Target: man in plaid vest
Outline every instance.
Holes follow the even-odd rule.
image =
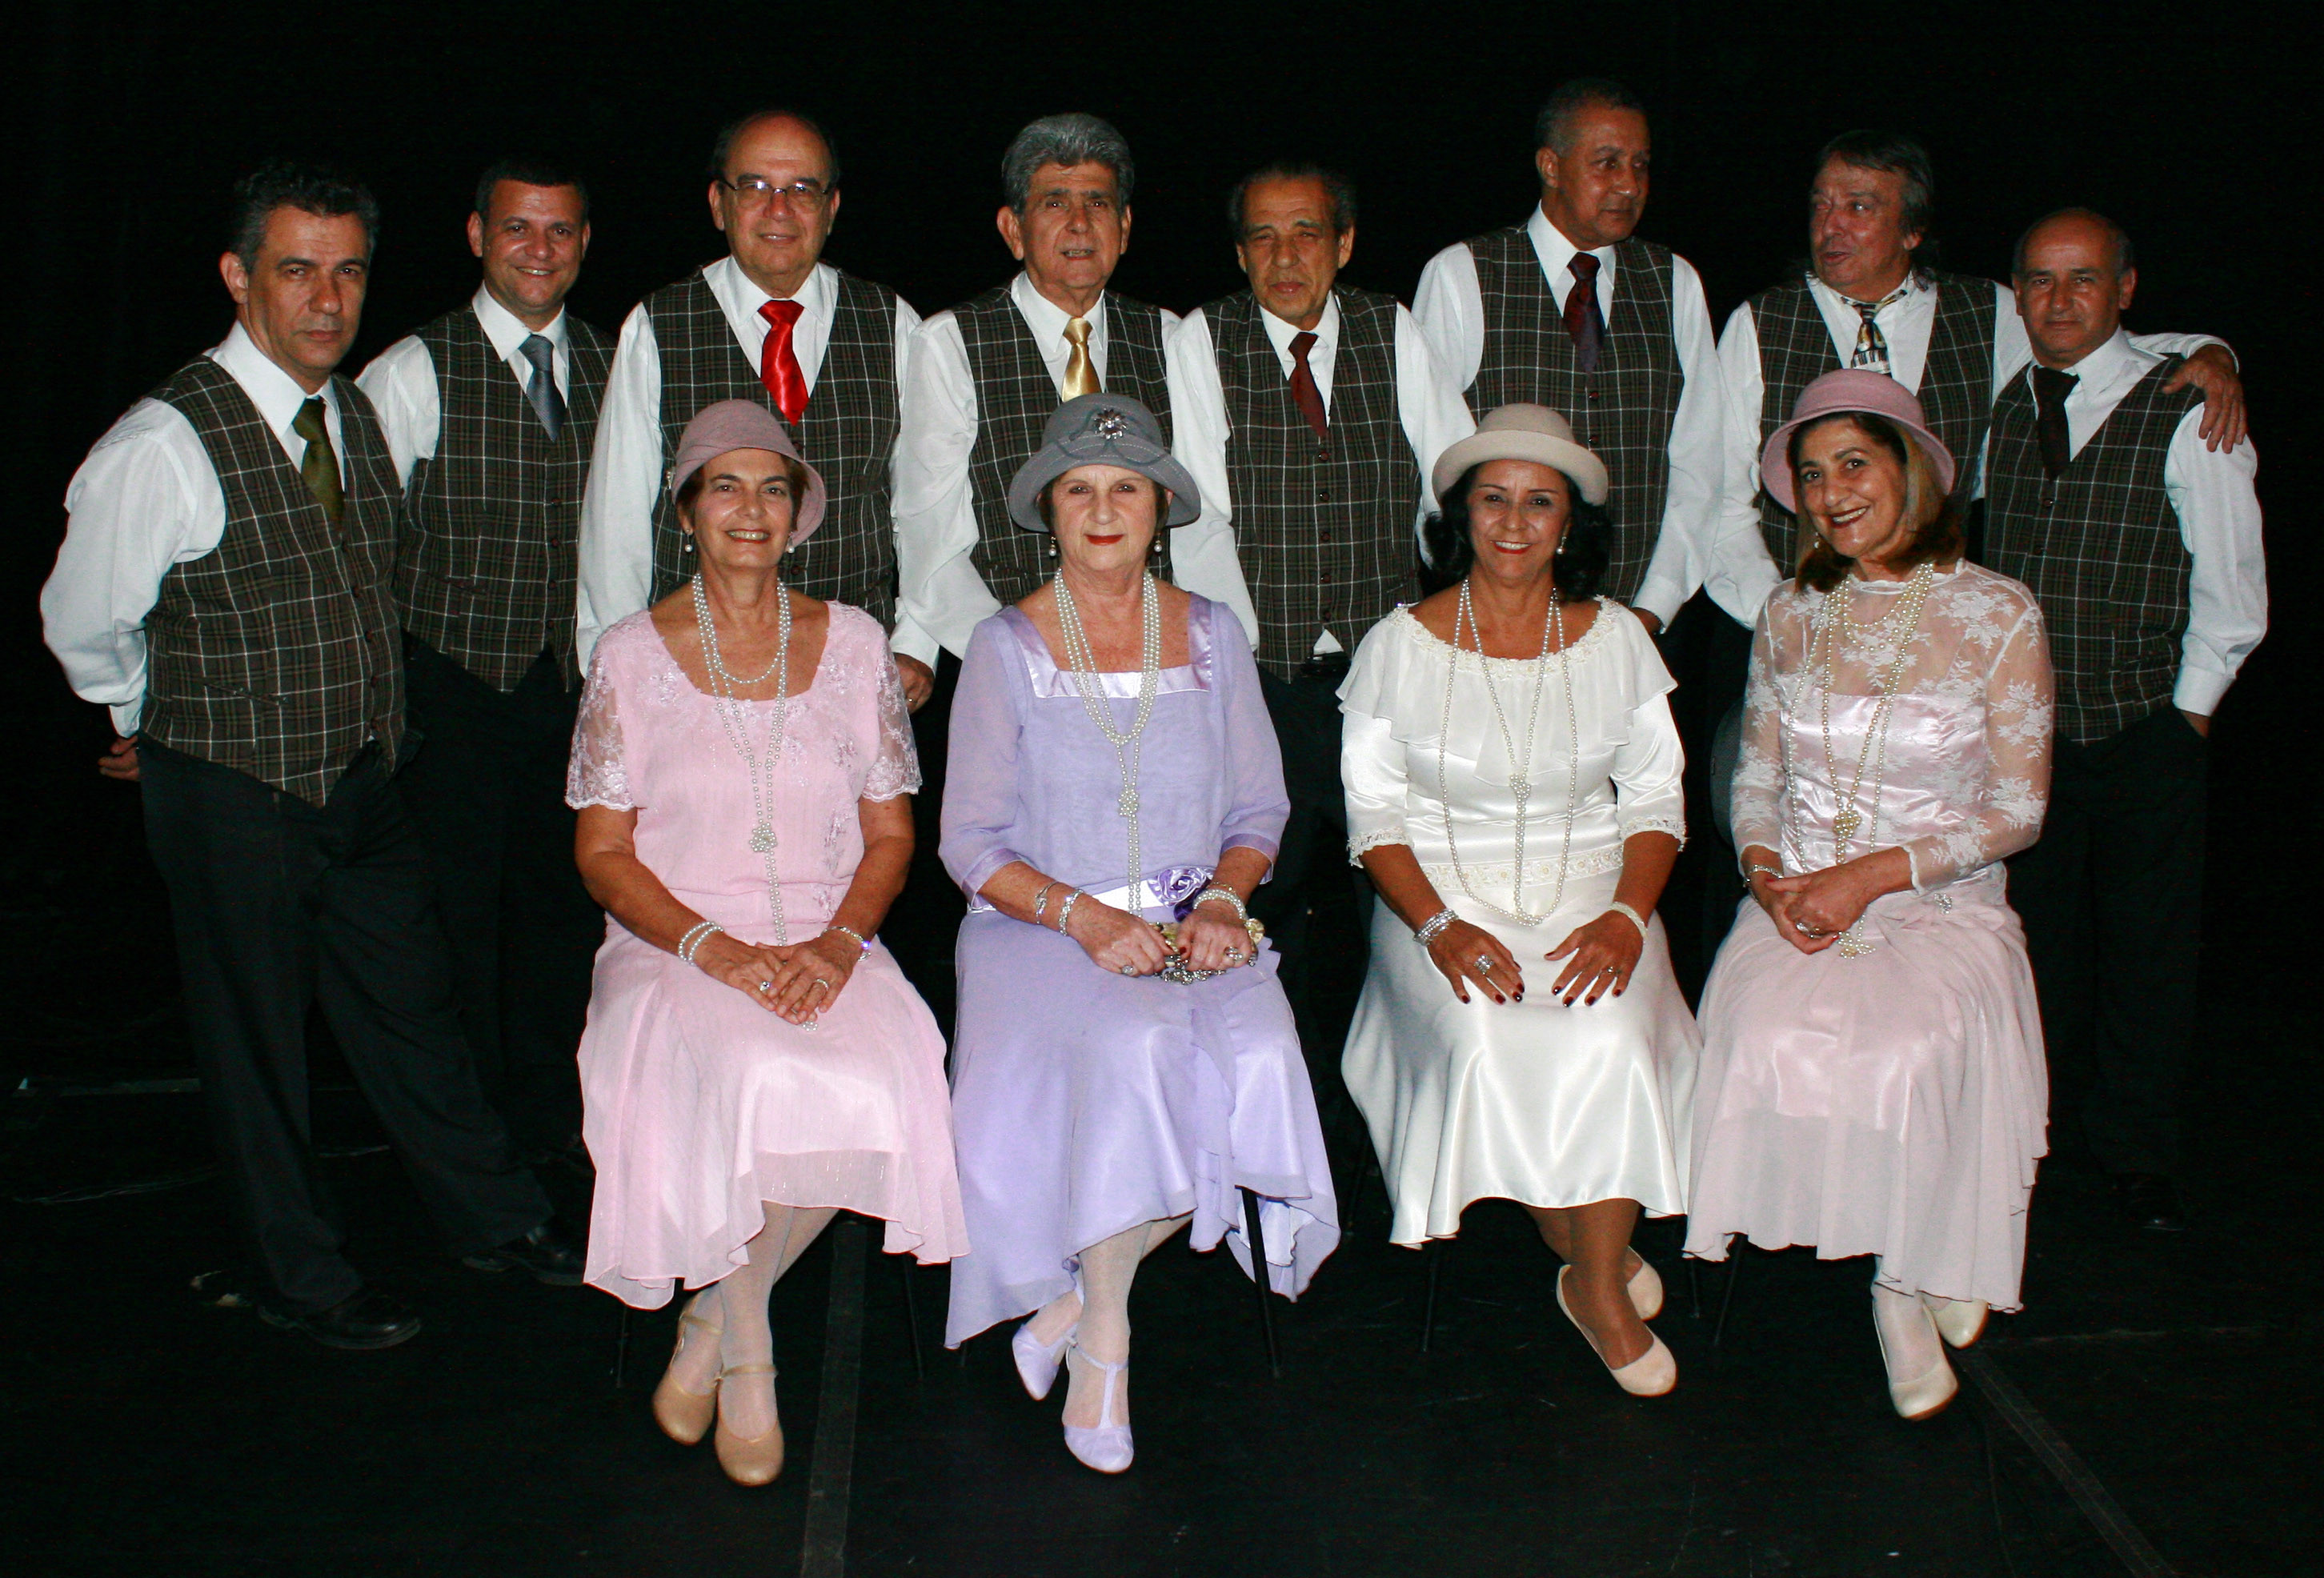
[[[807,595],[855,604],[894,629],[896,554],[892,503],[902,377],[918,314],[887,288],[844,272],[821,260],[842,202],[840,163],[827,134],[810,118],[774,107],[742,115],[722,129],[712,152],[706,192],[712,220],[726,237],[727,255],[649,295],[622,324],[600,420],[581,523],[577,643],[585,664],[601,631],[662,596],[693,574],[664,481],[686,426],[702,408],[725,399],[752,399],[780,416],[829,489],[825,525],[785,559],[784,578]],[[911,699],[925,700],[924,678]]]
[[[2266,595],[2255,456],[2248,441],[2217,449],[2206,443],[2200,394],[2176,380],[2177,360],[2142,349],[2120,328],[2138,281],[2129,240],[2116,225],[2089,210],[2069,209],[2037,221],[2018,242],[2014,265],[2016,310],[2031,345],[2032,365],[2003,388],[1993,412],[1987,450],[1987,563],[2032,587],[2043,610],[2057,679],[2055,752],[2048,813],[2040,843],[2011,863],[2010,898],[2025,922],[2052,1061],[2070,1102],[2079,1088],[2080,1127],[2131,1220],[2146,1230],[2173,1232],[2185,1225],[2174,1183],[2179,1159],[2179,1085],[2194,1041],[2208,756],[2212,715],[2266,627]]]
[[[1176,582],[1234,608],[1255,648],[1292,806],[1274,874],[1251,902],[1282,955],[1284,976],[1327,1107],[1337,1086],[1336,1057],[1367,954],[1362,889],[1347,860],[1337,693],[1355,646],[1382,616],[1419,595],[1416,524],[1433,503],[1425,481],[1438,453],[1474,430],[1468,410],[1396,299],[1338,281],[1355,241],[1356,192],[1345,178],[1311,164],[1277,163],[1249,175],[1229,195],[1229,220],[1250,289],[1191,312],[1168,340],[1168,382],[1177,400],[1175,452],[1199,484],[1204,513],[1177,534]],[[1320,992],[1310,958],[1329,955],[1340,992]],[[1309,946],[1310,909],[1323,946]]]
[[[1758,456],[1768,437],[1788,419],[1801,390],[1826,372],[1848,366],[1885,372],[1915,392],[1935,434],[1962,460],[1958,488],[1966,498],[1979,487],[1969,458],[1981,455],[1992,402],[2024,367],[2032,353],[2007,284],[1925,267],[1920,260],[1935,220],[1933,162],[1918,142],[1896,134],[1860,129],[1837,136],[1819,152],[1809,197],[1807,269],[1736,308],[1718,347],[1726,394],[1724,485],[1712,543],[1696,571],[1706,591],[1747,630],[1775,582],[1794,571],[1803,545],[1795,519],[1759,488]],[[2134,337],[2146,353],[2188,356],[2171,378],[2172,391],[2192,383],[2205,394],[2205,438],[2229,448],[2243,437],[2243,398],[2233,358],[2220,342],[2199,335]]]
[[[1577,440],[1605,459],[1615,540],[1607,588],[1659,632],[1692,593],[1691,569],[1712,516],[1720,477],[1720,419],[1723,402],[1706,297],[1698,273],[1683,258],[1633,235],[1648,198],[1651,137],[1642,105],[1619,83],[1587,78],[1558,87],[1536,116],[1536,162],[1543,196],[1526,223],[1445,248],[1425,269],[1413,309],[1425,338],[1478,415],[1515,401],[1542,403],[1567,417]]]
[[[408,503],[395,586],[405,635],[407,701],[420,745],[399,778],[432,853],[464,1022],[486,1090],[527,1149],[553,1154],[578,1145],[581,1103],[575,1060],[604,917],[580,883],[573,856],[574,815],[564,804],[566,769],[579,696],[574,638],[576,546],[583,493],[612,347],[608,336],[565,310],[589,242],[587,192],[568,171],[540,160],[499,161],[479,179],[466,234],[484,276],[471,300],[391,346],[356,380],[375,408]]]
[[[355,336],[376,229],[376,205],[364,188],[315,167],[274,163],[240,182],[222,275],[238,310],[226,342],[186,365],[102,438],[69,485],[68,534],[42,601],[47,639],[79,696],[108,706],[122,735],[99,765],[107,777],[141,783],[150,850],[170,889],[188,1024],[223,1164],[263,1281],[259,1311],[271,1323],[338,1348],[390,1347],[419,1331],[418,1316],[355,1271],[309,1147],[307,1015],[318,1006],[453,1251],[484,1270],[521,1267],[547,1283],[578,1284],[581,1255],[549,1226],[550,1206],[482,1094],[459,1024],[421,843],[392,776],[408,744],[392,576],[403,504],[393,464],[368,399],[335,370]]]

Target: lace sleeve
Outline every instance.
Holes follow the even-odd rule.
[[[868,773],[862,791],[863,798],[884,800],[920,791],[923,783],[909,719],[909,711],[897,666],[883,646],[876,662],[879,744],[876,757]]]
[[[1784,791],[1781,707],[1775,678],[1780,669],[1779,644],[1775,632],[1779,606],[1787,601],[1780,590],[1761,609],[1750,658],[1738,757],[1729,805],[1734,846],[1738,853],[1756,845],[1782,853],[1782,798]]]
[[[622,734],[615,701],[615,688],[606,669],[607,642],[601,641],[594,655],[575,730],[568,766],[567,804],[576,809],[596,806],[619,810],[635,810],[624,766]]]
[[[1975,807],[1952,828],[1905,843],[1916,891],[1948,882],[2030,847],[2038,837],[2045,814],[2051,778],[2054,682],[2040,608],[2028,597],[1984,679],[1988,774],[1977,790]]]

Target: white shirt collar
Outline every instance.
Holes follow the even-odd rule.
[[[715,271],[724,271],[724,285],[733,300],[743,309],[746,316],[756,316],[760,309],[773,298],[754,281],[731,254],[705,268],[706,278]],[[828,314],[835,293],[835,270],[819,261],[791,299],[801,304],[803,318]],[[713,279],[714,288],[723,281]]]
[[[1526,227],[1552,289],[1562,293],[1569,281],[1568,269],[1580,250],[1548,218],[1538,201],[1533,208]],[[1615,248],[1611,245],[1592,250],[1600,263],[1600,279],[1610,282],[1616,271]]]
[[[1279,355],[1287,359],[1291,356],[1291,341],[1300,332],[1313,332],[1316,337],[1316,343],[1310,355],[1335,353],[1341,318],[1335,291],[1327,298],[1319,321],[1313,331],[1303,331],[1296,325],[1279,317],[1261,304],[1261,322],[1271,344]]]
[[[565,352],[567,336],[567,317],[562,308],[549,325],[538,331],[531,329],[495,299],[487,288],[480,284],[472,300],[472,308],[490,344],[503,361],[514,362],[519,358],[521,346],[529,337],[537,332],[549,338],[555,352]]]
[[[290,375],[263,354],[237,320],[225,341],[208,355],[236,381],[254,404],[268,425],[287,446],[292,432],[291,425],[309,395]],[[327,380],[320,393],[329,415],[337,415],[336,393]]]
[[[1904,291],[1895,303],[1883,311],[1897,311],[1925,299],[1932,301],[1934,293],[1927,278],[1918,270],[1910,271],[1899,288]],[[1844,308],[1850,312],[1857,312],[1858,306],[1857,299],[1837,291],[1811,269],[1806,275],[1812,291]]]
[[[1065,330],[1072,316],[1040,294],[1027,272],[1020,271],[1010,283],[1010,298],[1045,353],[1064,344]],[[1104,335],[1106,320],[1106,297],[1102,292],[1087,314],[1093,344]]]
[[[2072,366],[2062,370],[2079,380],[2073,395],[2098,398],[2135,383],[2154,366],[2158,360],[2133,345],[2127,331],[2118,326],[2113,336]]]

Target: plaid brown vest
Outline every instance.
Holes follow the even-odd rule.
[[[2171,703],[2181,659],[2181,642],[2189,623],[2191,562],[2163,481],[2169,446],[2183,416],[2203,400],[2200,389],[2162,390],[2181,362],[2174,355],[2155,368],[2126,395],[2053,484],[2042,466],[2030,368],[2008,384],[1993,407],[1987,470],[1985,559],[1989,567],[2030,586],[2043,611],[2057,682],[2058,734],[2080,743],[2108,737]]]
[[[891,461],[901,415],[894,351],[898,299],[885,287],[840,272],[831,329],[807,411],[793,434],[803,457],[824,478],[827,497],[825,521],[808,541],[785,557],[783,579],[805,595],[856,605],[892,629],[896,590]],[[665,476],[686,426],[705,406],[727,399],[752,400],[773,411],[775,402],[742,350],[706,281],[699,271],[645,299],[661,362],[660,412]],[[658,601],[687,577],[675,503],[665,488],[655,513],[652,597]]]
[[[954,309],[975,386],[978,427],[969,460],[969,478],[980,539],[970,558],[992,595],[1004,605],[1012,604],[1045,584],[1051,575],[1043,536],[1019,527],[1008,514],[1008,490],[1016,473],[1038,448],[1043,424],[1060,403],[1056,385],[1006,285]],[[1141,401],[1159,419],[1167,442],[1172,429],[1158,309],[1108,291],[1105,299],[1107,341],[1104,388]],[[1157,572],[1168,576],[1167,531]]]
[[[1925,270],[1923,277],[1939,291],[1918,397],[1930,427],[1956,459],[1957,494],[1965,498],[1974,487],[1974,469],[1982,451],[1992,399],[1996,290],[1990,281]],[[1764,392],[1759,429],[1761,446],[1790,416],[1800,392],[1814,379],[1844,365],[1833,346],[1831,332],[1804,281],[1771,289],[1751,300]],[[1776,566],[1789,575],[1807,546],[1793,516],[1761,490],[1757,497],[1763,536]]]
[[[1237,554],[1261,627],[1258,660],[1282,678],[1291,678],[1327,625],[1348,651],[1398,603],[1418,596],[1415,525],[1422,479],[1400,417],[1395,343],[1397,304],[1391,296],[1336,287],[1340,318],[1326,437],[1319,441],[1295,401],[1253,294],[1247,291],[1205,307],[1230,431],[1225,453]]]
[[[349,379],[333,376],[345,503],[340,525],[331,524],[258,409],[227,371],[205,355],[187,365],[152,394],[190,422],[217,473],[227,519],[217,550],[169,569],[145,627],[148,672],[141,734],[164,746],[241,771],[318,807],[365,744],[376,739],[392,768],[403,737],[402,660],[392,586],[402,501],[392,457],[370,402]]]
[[[1684,380],[1674,339],[1673,306],[1674,254],[1658,245],[1632,238],[1617,245],[1612,306],[1596,373],[1583,374],[1529,235],[1519,227],[1492,232],[1467,242],[1476,265],[1483,308],[1484,347],[1478,375],[1466,392],[1470,408],[1480,415],[1513,401],[1541,403],[1567,417],[1579,441],[1600,457],[1609,475],[1609,509],[1613,538],[1605,592],[1620,601],[1630,601],[1645,577],[1660,530],[1668,488],[1668,443]]]
[[[567,419],[558,438],[550,440],[510,365],[497,354],[469,304],[417,330],[434,366],[442,420],[435,456],[416,461],[407,485],[408,521],[396,572],[404,630],[499,690],[512,690],[544,649],[553,653],[568,684],[577,678],[575,655],[576,574],[580,510],[613,345],[601,331],[568,314],[569,363]]]

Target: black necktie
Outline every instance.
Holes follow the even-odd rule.
[[[2065,405],[2078,381],[2076,374],[2038,365],[2032,369],[2033,385],[2037,405],[2037,437],[2045,474],[2053,481],[2062,475],[2071,460],[2070,437]]]
[[[1593,254],[1577,252],[1568,266],[1574,282],[1568,292],[1561,317],[1573,344],[1577,364],[1584,373],[1594,372],[1600,360],[1606,328],[1595,286],[1601,263]]]

